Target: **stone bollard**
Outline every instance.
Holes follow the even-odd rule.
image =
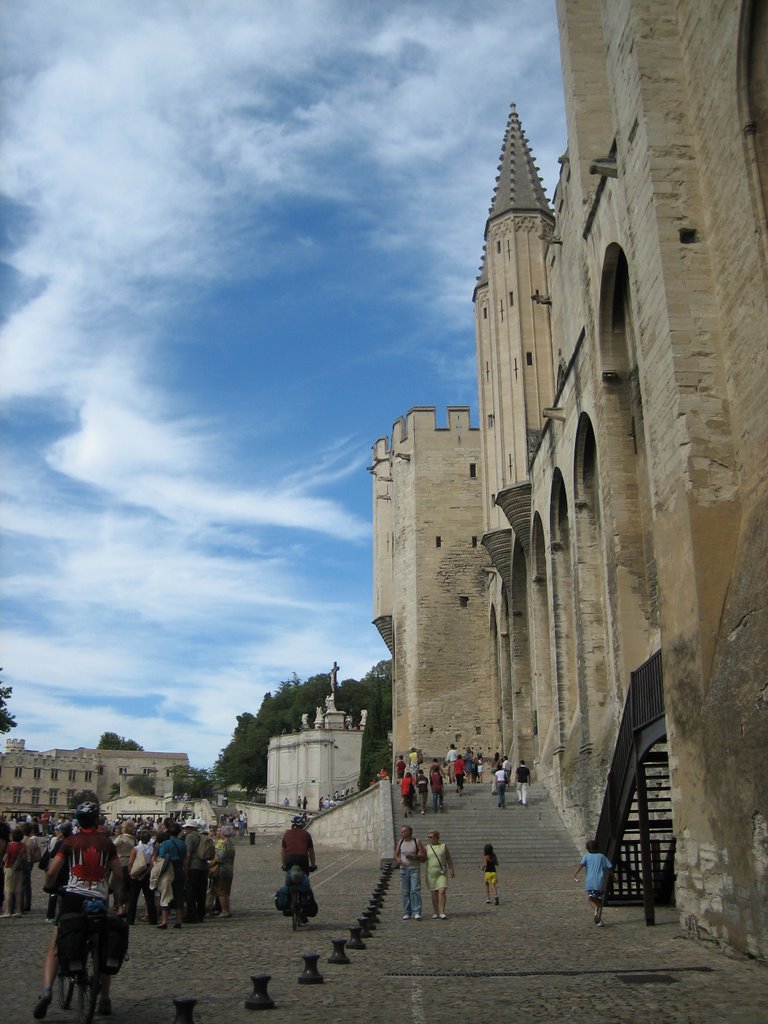
[[[360,934],[361,938],[366,939],[372,937],[368,925],[367,919],[364,916],[357,919],[358,923],[360,926]]]
[[[359,927],[351,927],[350,932],[351,938],[347,941],[346,948],[360,950],[368,948],[365,943],[361,941],[361,933],[362,929]]]
[[[253,994],[246,999],[244,1003],[246,1009],[253,1010],[261,1010],[274,1008],[274,1002],[269,996],[267,992],[267,987],[272,976],[265,974],[252,974],[251,978],[253,985]]]
[[[375,931],[376,927],[375,917],[366,910],[360,915],[366,920],[368,931]]]
[[[331,939],[333,947],[333,952],[326,962],[336,964],[348,964],[352,961],[345,955],[345,948],[347,940],[343,938]]]
[[[255,846],[255,832],[250,832],[249,835],[249,841],[251,846]]]
[[[176,1008],[176,1013],[173,1024],[194,1024],[193,1010],[198,1000],[192,997],[178,997],[173,999],[174,1004]]]
[[[365,912],[367,915],[369,922],[369,927],[375,926],[379,921],[379,917],[377,909],[374,904],[369,904]]]
[[[321,954],[311,952],[302,954],[305,964],[305,969],[298,978],[298,984],[322,984],[324,980],[317,970],[317,964]]]

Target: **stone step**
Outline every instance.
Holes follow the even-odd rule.
[[[425,839],[427,831],[437,819],[442,839],[448,843],[454,862],[460,866],[480,866],[484,844],[491,843],[501,863],[535,864],[550,867],[573,867],[579,860],[579,853],[543,786],[534,784],[530,787],[528,807],[517,804],[517,796],[513,786],[507,793],[507,808],[498,809],[496,797],[490,794],[490,784],[466,785],[463,796],[459,797],[453,788],[446,788],[444,810],[434,816],[429,799],[427,814],[414,813],[405,818],[397,785],[392,786],[393,816],[396,836],[402,823],[410,824],[419,838]]]

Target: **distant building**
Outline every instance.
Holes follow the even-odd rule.
[[[127,750],[105,750],[94,748],[54,749],[43,751],[28,750],[23,739],[6,739],[5,753],[0,754],[0,814],[37,814],[47,810],[64,810],[72,807],[73,797],[84,790],[93,790],[103,803],[109,799],[115,787],[119,787],[120,795],[127,795],[132,777],[151,778],[156,796],[170,796],[173,792],[173,768],[177,765],[189,766],[188,754]]]
[[[298,808],[306,797],[308,810],[317,811],[321,800],[336,793],[356,791],[359,779],[361,750],[367,712],[363,711],[360,723],[353,724],[349,716],[336,709],[333,693],[326,698],[324,707],[317,707],[314,719],[304,715],[300,731],[270,738],[268,753],[268,776],[266,802],[270,804],[285,804]]]

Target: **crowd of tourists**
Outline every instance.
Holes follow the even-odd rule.
[[[453,785],[458,796],[463,796],[465,783],[478,784],[489,778],[491,785],[491,793],[496,796],[500,808],[506,807],[505,790],[514,777],[519,803],[527,807],[531,772],[522,759],[514,772],[510,760],[497,752],[487,759],[480,750],[474,751],[470,746],[460,752],[452,743],[446,756],[441,762],[436,756],[425,769],[423,753],[413,746],[407,754],[399,754],[395,764],[395,778],[401,794],[404,817],[417,813],[424,815],[427,811],[430,795],[432,811],[436,813],[443,810],[445,786]]]
[[[98,830],[113,840],[122,867],[110,896],[113,910],[133,925],[137,920],[166,929],[170,922],[170,910],[174,911],[174,927],[201,922],[208,916],[231,918],[230,898],[235,858],[234,835],[244,836],[247,825],[245,814],[235,815],[222,814],[217,822],[211,824],[194,818],[138,816],[109,821],[102,819]],[[36,866],[45,871],[67,837],[78,834],[80,827],[76,814],[44,814],[0,821],[0,853],[3,869],[0,879],[0,918],[18,918],[31,911]],[[50,924],[55,920],[56,894],[49,898],[46,917]]]

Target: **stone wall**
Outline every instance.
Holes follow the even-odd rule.
[[[578,843],[594,835],[631,673],[657,652],[662,652],[673,823],[677,846],[676,898],[684,928],[765,960],[768,955],[768,575],[768,340],[768,3],[754,0],[557,0],[569,135],[552,212],[531,180],[529,155],[514,110],[509,119],[475,300],[483,501],[462,468],[464,433],[437,435],[431,410],[413,410],[379,446],[377,482],[390,503],[376,570],[389,572],[395,672],[395,747],[442,748],[422,731],[439,721],[446,747],[457,719],[475,724],[482,742],[464,730],[460,742],[495,747],[533,760],[535,778],[544,782]],[[460,544],[465,535],[480,534],[489,559],[473,564]],[[449,596],[464,586],[473,615],[457,621]],[[472,681],[473,705],[463,703],[459,676]],[[434,547],[437,534],[459,558],[453,563]]]
[[[286,798],[295,809],[306,796],[309,811],[317,810],[321,799],[338,791],[357,788],[360,772],[360,758],[363,733],[361,729],[326,728],[314,729],[273,737],[269,743],[267,801],[271,804],[282,804]]]
[[[497,702],[487,688],[488,662],[485,597],[488,557],[480,545],[482,513],[479,431],[470,425],[469,408],[453,407],[447,410],[447,427],[437,427],[435,408],[415,408],[395,423],[391,441],[381,439],[374,448],[375,484],[374,528],[380,555],[374,567],[374,579],[386,578],[391,589],[391,607],[379,606],[378,613],[391,615],[393,626],[393,753],[411,748],[447,750],[450,743],[490,746],[499,743]],[[380,536],[385,522],[391,531],[387,539]],[[377,581],[376,594],[387,593]]]
[[[336,848],[376,852],[383,860],[391,857],[393,844],[393,822],[390,781],[386,780],[371,786],[367,789],[344,800],[339,806],[313,815],[309,827],[315,841]],[[274,805],[237,802],[228,805],[227,813],[238,813],[243,809],[248,820],[248,831],[266,835],[273,834],[278,836],[288,829],[295,811]]]

